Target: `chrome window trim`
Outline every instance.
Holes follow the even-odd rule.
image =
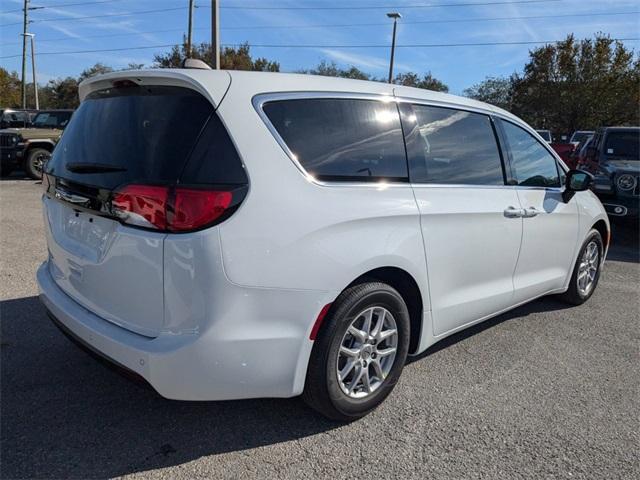
[[[385,102],[405,103],[454,109],[496,117],[514,124],[523,128],[531,133],[531,128],[525,124],[519,125],[519,123],[509,119],[497,112],[488,109],[458,104],[451,102],[432,100],[402,96],[396,96],[392,94],[331,91],[289,91],[287,92],[272,92],[253,95],[252,102],[254,109],[268,130],[290,160],[307,181],[318,186],[329,187],[345,187],[349,188],[358,187],[382,189],[403,187],[420,188],[459,188],[492,189],[500,188],[517,189],[532,189],[556,191],[563,191],[563,187],[532,187],[512,185],[504,185],[438,184],[414,183],[410,181],[406,182],[387,182],[383,181],[369,182],[361,182],[323,181],[317,179],[307,172],[275,128],[264,111],[263,106],[270,101],[323,98],[370,100]],[[552,151],[553,156],[559,161],[559,157]]]
[[[403,96],[396,96],[395,98],[398,103],[405,103],[428,106],[447,108],[474,113],[483,114],[489,116],[498,116],[495,112],[490,109],[466,105],[461,105],[456,103],[437,100],[430,100],[411,97]]]

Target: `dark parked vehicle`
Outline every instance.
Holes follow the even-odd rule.
[[[2,108],[0,111],[0,129],[11,128],[25,128],[30,126],[33,119],[38,112],[37,110],[25,109]]]
[[[15,128],[7,128],[0,131],[0,170],[2,175],[9,175],[14,169],[23,168],[28,175],[35,179],[40,179],[42,175],[42,166],[50,156],[62,133],[69,121],[73,112],[72,110],[42,110],[36,114],[29,127]]]
[[[578,167],[591,172],[595,177],[593,190],[600,198],[609,215],[637,219],[639,215],[640,191],[640,127],[607,127],[597,130],[590,144],[587,148],[585,158]]]

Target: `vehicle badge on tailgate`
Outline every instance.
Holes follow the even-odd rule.
[[[90,199],[86,197],[74,194],[58,188],[55,188],[55,198],[58,199],[63,200],[72,204],[85,206],[89,203]]]

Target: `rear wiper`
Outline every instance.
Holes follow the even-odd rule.
[[[65,166],[67,170],[73,173],[96,173],[119,172],[123,172],[128,170],[125,167],[113,165],[97,163],[91,163],[73,162],[75,163],[70,163]]]

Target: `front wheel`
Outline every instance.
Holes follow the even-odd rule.
[[[365,415],[377,407],[392,391],[400,376],[405,363],[409,345],[410,325],[408,309],[401,295],[389,285],[378,282],[358,284],[345,290],[332,305],[314,345],[310,358],[303,397],[307,404],[327,417],[338,421],[352,421]]]
[[[604,248],[601,235],[597,230],[592,229],[587,236],[581,248],[573,271],[568,290],[559,297],[563,300],[574,305],[579,305],[587,301],[594,292],[600,277]]]
[[[49,158],[51,154],[48,150],[41,148],[32,148],[28,153],[25,162],[25,170],[28,176],[36,180],[40,180],[42,177],[42,170],[45,163]]]

